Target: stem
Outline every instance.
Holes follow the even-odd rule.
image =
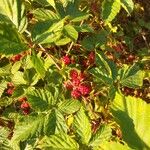
[[[55,61],[52,55],[46,53],[48,57],[49,56],[50,57],[55,65],[58,69],[58,70],[62,70],[61,69]],[[37,45],[40,47],[45,53],[46,51],[42,45],[40,44]]]
[[[145,36],[142,34],[142,37],[148,49],[150,50],[150,47],[147,41]]]
[[[71,42],[71,43],[68,49],[67,54],[69,53],[73,46],[74,42]],[[84,21],[85,20],[82,20],[79,26],[81,27]]]

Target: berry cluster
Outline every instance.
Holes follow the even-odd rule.
[[[21,108],[24,115],[28,115],[30,112],[30,108],[31,108],[28,102],[27,103],[27,98],[26,97],[22,97],[17,100],[20,102],[21,102],[20,108]]]
[[[80,72],[79,74],[78,71],[74,69],[73,68],[70,72],[70,80],[66,81],[64,84],[64,85],[66,89],[71,91],[71,96],[76,99],[78,99],[82,96],[86,97],[87,96],[90,94],[91,90],[91,86],[85,82],[86,76],[85,74]]]

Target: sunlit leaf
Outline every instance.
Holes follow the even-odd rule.
[[[112,112],[118,124],[119,124],[122,131],[123,140],[132,148],[135,149],[150,149],[150,137],[149,139],[150,131],[150,127],[149,129],[150,123],[150,104],[148,104],[141,99],[139,98],[132,97],[130,96],[126,97],[117,93],[114,100],[112,108]]]

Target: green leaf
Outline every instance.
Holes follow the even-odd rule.
[[[104,0],[102,4],[102,19],[107,23],[112,21],[116,16],[119,12],[121,8],[121,4],[120,0]]]
[[[3,150],[13,150],[10,146],[10,145],[9,141],[7,137],[8,137],[9,133],[5,128],[0,127],[0,149]]]
[[[7,82],[6,81],[2,81],[1,83],[0,81],[0,99],[4,91],[7,87]]]
[[[19,71],[15,73],[12,78],[13,83],[16,85],[26,84],[27,83],[24,78],[23,76],[23,72]]]
[[[80,1],[79,0],[73,1],[75,0],[71,1],[73,0],[69,1],[67,0],[67,4],[66,7],[64,6],[65,7],[66,15],[68,15],[70,18],[71,22],[79,22],[84,20],[88,18],[89,16],[88,12],[84,11],[82,11],[79,9],[80,5]]]
[[[71,21],[74,22],[79,22],[89,18],[89,14],[82,12],[78,12],[78,15],[76,12],[75,15],[71,16]]]
[[[23,32],[24,32],[27,26],[27,19],[26,14],[25,7],[22,1],[18,0],[1,0],[0,10],[0,14],[6,15],[14,24],[18,30],[18,31],[22,33]]]
[[[79,32],[92,32],[93,34],[94,31],[92,27],[91,28],[88,24],[84,24],[80,26],[74,26],[75,29]]]
[[[61,38],[63,28],[64,26],[64,19],[61,20],[56,22],[55,22],[51,20],[47,20],[42,22],[38,22],[34,27],[32,31],[32,36],[33,40],[35,43],[48,44],[52,43],[56,41]]]
[[[83,47],[89,50],[94,49],[98,47],[99,47],[103,46],[106,42],[107,38],[106,38],[108,33],[104,30],[100,31],[99,33],[93,34],[84,38],[82,42],[81,40],[81,44],[83,45]]]
[[[27,69],[24,71],[24,75],[23,76],[25,80],[26,80],[28,85],[32,85],[32,86],[36,84],[39,80],[40,78],[39,74],[37,74],[36,70],[33,68],[29,69]]]
[[[12,98],[14,98],[22,96],[24,93],[25,92],[23,86],[19,86],[15,87],[15,89],[13,93]]]
[[[43,21],[50,20],[55,21],[59,19],[58,15],[55,13],[53,11],[41,8],[39,8],[34,11],[33,12],[34,15],[37,20],[38,18],[38,21]]]
[[[102,125],[98,130],[92,137],[90,141],[89,146],[96,147],[97,147],[102,143],[105,141],[108,141],[112,135],[112,133],[111,128],[107,125]]]
[[[72,139],[69,135],[62,133],[60,134],[52,135],[48,137],[46,135],[39,143],[38,148],[43,149],[59,150],[78,150],[79,148],[79,146],[76,141]]]
[[[31,59],[33,66],[37,72],[41,77],[42,78],[46,77],[45,76],[46,70],[45,72],[44,64],[43,60],[35,54],[34,53],[31,57]]]
[[[11,145],[13,146],[14,143],[19,144],[19,142],[24,141],[28,139],[34,138],[42,135],[48,135],[52,132],[53,134],[53,129],[55,126],[53,128],[54,122],[52,121],[55,121],[51,115],[53,115],[53,113],[48,113],[46,114],[42,114],[31,116],[30,116],[23,118],[22,122],[17,123],[15,127],[13,136],[11,140]]]
[[[71,38],[65,37],[63,37],[61,38],[54,43],[58,46],[65,45],[71,42]]]
[[[56,120],[56,126],[55,133],[57,134],[58,133],[62,133],[60,132],[64,133],[67,133],[68,128],[66,123],[65,120],[64,116],[63,116],[59,110],[55,110]]]
[[[130,96],[126,97],[117,93],[112,106],[112,112],[118,124],[119,124],[122,131],[123,140],[132,148],[135,149],[150,149],[150,137],[149,139],[150,131],[150,127],[149,129],[150,123],[150,104],[147,104],[146,102],[139,98],[132,97]]]
[[[134,6],[133,0],[121,0],[121,4],[124,9],[125,9],[128,14],[131,14],[132,10],[133,12]]]
[[[46,115],[44,125],[44,133],[48,136],[54,134],[55,134],[55,132],[57,125],[56,127],[57,120],[55,110],[52,110],[50,114],[48,115]]]
[[[11,71],[11,64],[7,64],[7,65],[0,67],[0,74],[1,78],[3,76],[9,76],[11,73],[10,69]]]
[[[140,70],[139,66],[136,64],[134,64],[134,65],[130,67],[126,66],[125,67],[125,68],[121,70],[122,72],[120,73],[121,77],[120,82],[123,86],[126,86],[132,88],[137,88],[142,86],[143,84],[144,72]]]
[[[66,36],[70,38],[74,41],[76,41],[78,37],[78,33],[73,26],[68,24],[69,25],[64,26],[64,32]]]
[[[32,0],[38,2],[40,5],[45,6],[51,5],[51,6],[55,8],[55,4],[54,0],[41,0],[43,1],[39,0]]]
[[[73,126],[75,130],[75,131],[79,137],[79,138],[83,144],[88,144],[89,141],[91,137],[91,127],[89,119],[84,110],[82,106],[80,110],[79,110],[75,116],[73,124]]]
[[[18,61],[14,63],[11,69],[11,73],[14,74],[18,71],[21,66],[21,62],[19,61]]]
[[[32,109],[36,110],[37,111],[46,111],[50,108],[56,104],[56,99],[54,97],[49,91],[41,89],[42,90],[38,89],[40,90],[29,91],[28,95],[27,93],[28,101],[31,105]]]
[[[112,141],[108,142],[104,141],[106,142],[104,142],[99,146],[104,150],[116,150],[114,149],[119,150],[131,150],[131,148],[130,148],[125,144],[120,144],[122,143]]]
[[[65,100],[59,103],[58,108],[60,111],[66,114],[71,114],[79,110],[81,106],[81,103],[78,101],[70,99],[66,100]]]
[[[116,65],[114,64],[115,63],[107,59],[103,53],[99,51],[99,52],[96,53],[96,62],[98,66],[98,67],[95,68],[90,70],[91,73],[99,80],[105,83],[106,84],[110,85],[113,84],[113,83],[116,79],[118,74],[117,73],[118,71]]]
[[[1,14],[0,15],[0,40],[1,38],[0,43],[0,54],[7,54],[5,55],[13,54],[17,54],[27,49],[27,46],[23,42],[21,38],[21,35],[18,33],[16,28],[15,27],[7,17]]]

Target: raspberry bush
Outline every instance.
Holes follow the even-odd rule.
[[[133,149],[142,150],[150,150],[150,122],[149,118],[150,114],[150,78],[149,63],[150,41],[149,37],[150,33],[149,20],[150,15],[148,10],[150,5],[148,1],[131,0],[48,0],[1,0],[0,5],[0,150],[7,150],[92,150],[129,150]]]

